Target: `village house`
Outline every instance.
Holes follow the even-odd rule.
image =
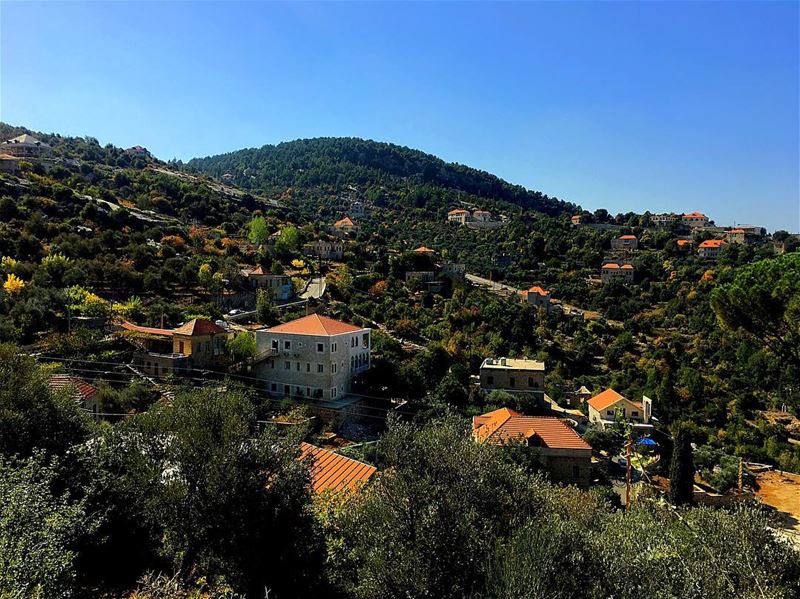
[[[476,222],[488,222],[492,220],[491,212],[484,210],[479,209],[472,212],[472,220]]]
[[[652,215],[650,218],[652,223],[658,226],[665,226],[673,222],[677,221],[680,217],[675,214],[668,214],[664,213],[666,214]]]
[[[91,412],[96,417],[99,410],[97,398],[98,394],[98,388],[91,384],[79,378],[66,374],[51,374],[48,383],[51,390],[58,393],[66,389],[72,399],[83,409]]]
[[[708,226],[709,222],[709,218],[705,215],[699,212],[693,212],[691,213],[683,214],[681,218],[682,223],[692,228],[703,228]]]
[[[481,389],[485,391],[500,390],[510,392],[532,393],[541,398],[544,394],[545,363],[540,361],[525,359],[502,358],[486,358],[480,367],[479,376]]]
[[[433,293],[438,293],[442,291],[443,287],[442,281],[437,280],[435,271],[407,271],[405,274],[405,282],[408,284],[414,282],[420,283],[422,285],[429,291]]]
[[[159,376],[171,373],[186,373],[193,369],[213,368],[222,366],[227,362],[226,344],[230,334],[223,328],[208,319],[194,319],[175,329],[167,329],[140,326],[126,321],[121,324],[123,335],[142,349],[134,354],[134,365],[147,374]]]
[[[635,275],[635,269],[633,265],[629,263],[624,263],[620,264],[612,262],[602,264],[601,271],[601,281],[605,283],[618,278],[627,283],[633,282]]]
[[[577,226],[581,224],[582,222],[582,216],[580,215],[574,215],[572,216],[571,217],[571,223],[573,226]]]
[[[345,216],[345,217],[337,221],[333,225],[335,233],[340,236],[347,236],[352,235],[358,233],[359,227],[349,216]]]
[[[473,418],[472,424],[473,436],[478,443],[489,443],[504,446],[518,444],[528,448],[534,452],[543,470],[547,472],[553,482],[587,488],[591,478],[591,458],[592,448],[569,426],[557,418],[525,416],[509,408],[502,408]]]
[[[317,257],[323,260],[341,260],[344,255],[344,242],[340,241],[314,240],[315,241],[304,246],[306,253]]]
[[[530,288],[520,292],[523,301],[531,305],[545,309],[548,313],[552,310],[551,296],[550,292],[539,286],[533,286]]]
[[[613,389],[609,388],[588,400],[589,422],[602,429],[614,424],[618,413],[627,422],[632,425],[634,430],[643,431],[652,429],[650,422],[652,414],[652,400],[644,395],[641,402],[633,401],[626,398]]]
[[[248,282],[251,289],[265,289],[269,291],[273,299],[277,301],[286,301],[292,298],[294,294],[294,288],[290,277],[284,274],[275,274],[267,272],[260,266],[252,269],[243,269],[242,274]]]
[[[371,329],[352,325],[323,316],[314,314],[274,327],[256,331],[257,353],[255,376],[263,382],[270,393],[277,396],[314,398],[332,400],[343,397],[350,392],[353,378],[370,367]]]
[[[737,228],[743,230],[747,235],[751,235],[757,237],[762,237],[766,235],[766,229],[762,227],[753,225],[743,224],[736,227]]]
[[[15,174],[19,171],[19,158],[8,153],[0,153],[0,173]]]
[[[465,224],[471,220],[471,216],[468,210],[460,209],[455,209],[448,212],[447,217],[447,221],[457,223],[461,225]]]
[[[689,239],[678,239],[676,242],[678,249],[682,251],[690,251],[694,244],[693,240]]]
[[[51,148],[49,145],[28,134],[23,134],[0,143],[0,152],[6,153],[19,158],[39,158],[50,154]]]
[[[565,393],[565,399],[569,407],[574,408],[579,408],[591,398],[591,391],[584,385],[577,389],[577,390]]]
[[[638,240],[635,235],[628,234],[612,240],[611,245],[612,249],[621,250],[634,250],[638,248]]]
[[[466,265],[462,263],[445,262],[438,265],[441,274],[448,277],[458,279],[464,278],[466,271]]]
[[[428,246],[420,246],[413,250],[413,253],[421,254],[431,256],[435,256],[436,252],[432,249],[427,247]]]
[[[377,471],[376,467],[302,441],[300,446],[302,459],[310,460],[310,482],[311,490],[315,493],[322,493],[328,491],[356,491],[373,477]]]
[[[738,228],[727,230],[725,234],[728,243],[745,244],[749,242],[747,235],[747,233],[744,229]]]
[[[698,256],[703,259],[715,259],[718,257],[719,253],[724,246],[728,244],[723,240],[717,239],[709,239],[711,240],[706,240],[700,243],[698,247]]]

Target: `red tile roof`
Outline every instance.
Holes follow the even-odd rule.
[[[354,226],[354,223],[350,217],[344,217],[336,222],[334,225],[335,227]]]
[[[260,265],[252,269],[246,270],[245,269],[246,275],[246,276],[255,275],[262,275],[266,274],[263,269]]]
[[[602,265],[602,269],[618,269],[620,268],[619,265],[618,265],[614,263],[610,263]]]
[[[531,293],[545,297],[549,295],[548,291],[538,286],[533,286],[525,292],[523,292],[527,294],[526,295]]]
[[[356,460],[304,442],[301,445],[301,457],[312,459],[311,472],[311,483],[313,491],[318,493],[328,490],[354,489],[368,481],[378,471],[375,467]]]
[[[624,240],[635,240],[637,236],[630,234],[626,235],[622,235],[619,239]]]
[[[634,269],[633,265],[631,264],[624,264],[619,268],[624,269],[630,269],[630,270]]]
[[[421,246],[417,248],[412,251],[416,253],[421,253],[428,254],[435,253],[435,250],[431,249],[426,246]]]
[[[693,241],[692,240],[682,239],[678,239],[677,241],[677,245],[681,247],[688,245],[692,245]]]
[[[268,329],[269,332],[288,333],[323,336],[330,336],[363,331],[363,327],[359,327],[316,314],[312,314]]]
[[[483,442],[487,441],[494,444],[503,444],[516,439],[530,439],[535,437],[541,440],[543,446],[554,449],[591,449],[590,445],[583,440],[574,430],[557,418],[525,416],[509,408],[502,408],[473,418],[473,430],[476,440]]]
[[[464,214],[469,212],[468,211],[463,209],[454,209],[450,211],[449,210],[448,215],[460,214]]]
[[[599,412],[615,404],[621,399],[625,399],[637,407],[642,408],[642,403],[640,402],[629,400],[617,392],[613,389],[610,388],[591,398],[588,402],[589,406],[590,406]]]
[[[698,247],[701,248],[717,248],[721,247],[727,243],[723,240],[711,239],[702,242]]]
[[[728,233],[733,234],[746,234],[747,232],[743,229],[739,228],[735,228],[728,231]]]
[[[691,212],[693,213],[683,214],[682,217],[685,218],[707,218],[705,217],[707,216],[702,213],[698,212]]]
[[[175,334],[194,336],[223,333],[227,332],[223,328],[211,321],[206,319],[193,319],[182,326],[174,330]]]
[[[57,392],[65,388],[71,389],[71,395],[74,400],[79,402],[91,400],[97,393],[98,389],[89,383],[79,378],[64,374],[54,374],[50,376],[49,385],[50,389]]]
[[[172,336],[175,332],[170,329],[166,329],[150,327],[141,326],[125,321],[121,325],[123,329],[130,331],[142,333],[159,336]]]

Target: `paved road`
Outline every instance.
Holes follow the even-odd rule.
[[[326,281],[325,277],[316,277],[311,279],[305,290],[300,297],[307,299],[319,299],[324,295],[326,288]]]
[[[492,281],[488,279],[467,273],[465,276],[471,282],[477,285],[483,286],[495,292],[507,294],[517,294],[520,290],[505,284]]]

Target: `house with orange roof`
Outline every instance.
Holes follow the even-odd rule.
[[[432,256],[436,254],[436,251],[428,247],[423,245],[413,250],[412,249],[413,253],[422,254]]]
[[[718,239],[709,239],[700,243],[698,247],[698,256],[703,259],[715,259],[718,257],[719,253],[727,244],[724,240]]]
[[[549,313],[551,310],[552,305],[551,300],[551,295],[549,291],[537,285],[535,285],[526,290],[521,291],[520,295],[523,301],[533,306],[544,308]]]
[[[744,244],[748,243],[750,240],[748,237],[749,234],[748,231],[740,227],[739,227],[728,230],[725,234],[726,238],[729,243]]]
[[[98,388],[84,380],[67,374],[51,374],[48,383],[51,390],[57,393],[63,392],[68,394],[80,407],[91,412],[96,415],[98,412],[98,404],[97,400],[98,392]]]
[[[579,215],[575,215],[571,216],[571,223],[573,226],[577,226],[581,224],[582,224],[582,215],[578,214]]]
[[[257,355],[255,366],[255,376],[262,381],[268,392],[276,396],[330,400],[339,400],[350,392],[353,379],[371,366],[371,329],[353,325],[316,314],[312,314],[277,326],[256,331]]]
[[[347,236],[358,233],[359,227],[349,216],[345,216],[345,217],[335,222],[333,226],[335,234],[342,236]]]
[[[644,395],[642,401],[631,401],[613,389],[609,388],[588,400],[589,422],[602,429],[615,423],[618,414],[636,430],[645,430],[652,429],[650,422],[652,415],[652,400]]]
[[[627,283],[633,282],[635,275],[635,267],[630,263],[605,262],[601,268],[601,281],[605,283],[618,278]]]
[[[121,322],[122,335],[140,349],[133,357],[134,365],[147,374],[158,376],[174,373],[185,373],[193,369],[201,369],[222,367],[227,363],[226,343],[230,335],[228,331],[212,321],[205,319],[193,319],[179,327],[174,329],[139,326],[127,321]]]
[[[529,393],[543,400],[544,392],[545,362],[527,359],[502,358],[486,358],[480,366],[479,375],[481,389],[485,391],[500,390],[513,393]]]
[[[611,241],[611,245],[612,249],[619,250],[634,250],[638,248],[638,240],[636,236],[631,234],[627,234],[619,237]]]
[[[569,426],[559,418],[526,416],[509,408],[501,408],[485,414],[473,417],[472,426],[473,436],[478,443],[487,443],[504,446],[513,445],[520,445],[534,452],[540,464],[554,482],[565,484],[572,484],[582,488],[588,488],[591,474],[591,458],[592,448]]]
[[[676,242],[678,248],[682,251],[687,251],[692,248],[694,244],[693,240],[689,239],[677,239]]]
[[[314,493],[323,493],[327,491],[356,491],[370,480],[377,471],[376,467],[320,447],[304,442],[301,445],[301,459],[309,460],[310,464],[311,488]]]
[[[266,289],[275,301],[286,301],[292,298],[294,294],[294,288],[291,278],[284,274],[276,274],[266,271],[260,265],[254,268],[245,268],[241,271],[243,276],[251,289]]]
[[[447,214],[447,222],[453,222],[464,226],[467,222],[471,221],[471,215],[469,211],[464,209],[452,209]]]
[[[681,222],[691,228],[703,228],[709,226],[709,218],[705,214],[698,212],[689,213],[683,214],[681,218]]]

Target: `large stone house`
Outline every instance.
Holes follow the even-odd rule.
[[[591,475],[591,458],[592,448],[573,429],[557,418],[525,416],[509,408],[502,408],[473,418],[472,427],[474,439],[480,443],[490,443],[504,446],[518,444],[528,448],[535,454],[544,470],[549,473],[551,480],[557,483],[572,484],[582,488],[588,488]]]
[[[727,245],[724,240],[716,239],[709,239],[700,243],[698,247],[698,256],[703,259],[716,259],[718,256],[722,248]]]
[[[545,363],[540,361],[525,359],[502,358],[486,358],[481,365],[479,373],[481,389],[486,391],[499,390],[510,392],[518,392],[531,393],[543,397],[544,391]]]
[[[354,377],[370,368],[371,342],[371,329],[352,325],[323,316],[313,314],[273,327],[256,331],[257,353],[255,368],[255,376],[262,381],[270,393],[279,396],[334,400],[349,394]]]
[[[629,263],[624,263],[620,264],[612,262],[602,264],[601,271],[601,282],[606,283],[617,278],[621,278],[624,282],[629,283],[634,281],[635,273],[635,269],[633,265]]]
[[[226,343],[231,334],[223,328],[208,319],[194,319],[175,329],[167,329],[140,326],[126,321],[121,324],[125,336],[141,349],[134,354],[134,365],[147,374],[159,376],[171,373],[186,373],[193,369],[219,368],[227,363]]]
[[[358,225],[348,216],[345,217],[335,222],[333,226],[336,234],[340,236],[348,236],[352,234],[356,234],[359,229]]]
[[[618,414],[636,430],[642,431],[652,429],[650,422],[652,414],[652,400],[644,395],[642,401],[633,401],[626,398],[613,389],[609,388],[588,400],[589,421],[599,428],[604,429],[615,422]]]
[[[550,292],[539,286],[532,286],[531,288],[521,291],[520,295],[523,301],[531,305],[545,309],[548,313],[552,310],[551,296]]]
[[[329,241],[320,239],[305,245],[304,249],[306,253],[315,256],[320,259],[325,260],[342,260],[344,253],[344,242],[340,241]]]
[[[0,172],[5,173],[12,174],[16,174],[19,170],[19,158],[3,151],[0,155]]]
[[[273,298],[278,301],[286,301],[292,298],[294,292],[294,288],[290,277],[283,274],[275,274],[265,271],[261,266],[251,269],[243,269],[242,274],[248,282],[249,286],[253,289],[264,289],[268,290]]]
[[[634,235],[629,234],[627,235],[623,235],[618,238],[612,240],[611,245],[612,249],[621,250],[634,250],[638,248],[638,238]]]
[[[702,213],[698,212],[693,212],[691,213],[683,214],[681,218],[682,223],[692,228],[703,228],[708,226],[709,222],[709,218]]]
[[[454,209],[449,211],[447,215],[447,221],[456,223],[461,225],[465,224],[471,220],[471,215],[469,211],[464,209]]]
[[[51,147],[47,144],[28,134],[23,134],[0,143],[0,152],[7,153],[13,156],[24,158],[38,158],[44,156],[49,155],[51,151]]]
[[[669,224],[676,221],[680,218],[677,214],[666,213],[665,214],[651,215],[651,222],[658,226],[665,226]]]

